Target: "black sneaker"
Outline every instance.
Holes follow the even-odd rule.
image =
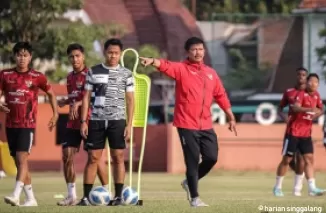
[[[91,206],[91,205],[87,198],[82,198],[79,203],[75,204],[78,206]]]
[[[123,204],[122,201],[123,200],[119,197],[117,197],[113,200],[112,205],[113,206],[118,206]]]

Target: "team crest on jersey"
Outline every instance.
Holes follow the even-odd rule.
[[[32,86],[32,81],[30,80],[26,80],[28,81],[25,81],[26,86],[29,88]]]
[[[83,83],[84,82],[78,81],[76,83],[76,87],[79,89],[82,87]]]

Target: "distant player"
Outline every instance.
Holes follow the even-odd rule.
[[[64,173],[68,191],[68,196],[63,200],[57,203],[61,206],[68,206],[77,204],[76,186],[75,183],[76,177],[76,173],[74,169],[74,164],[73,160],[74,156],[79,150],[81,144],[82,138],[80,131],[80,116],[83,94],[84,96],[84,88],[88,69],[85,65],[84,48],[82,45],[74,43],[68,46],[67,51],[68,58],[73,67],[73,71],[68,74],[67,79],[67,85],[68,99],[64,100],[60,100],[58,103],[61,108],[66,105],[70,105],[69,115],[69,119],[67,125],[67,131],[62,144],[63,151],[63,155]],[[105,170],[105,166],[100,163],[99,164],[97,172],[101,182],[104,186],[108,184],[108,176]]]
[[[287,166],[292,159],[294,154],[298,150],[303,157],[305,163],[304,170],[306,177],[308,181],[308,185],[309,195],[314,196],[322,195],[325,191],[316,187],[315,182],[314,176],[313,157],[313,143],[311,138],[312,126],[313,121],[323,114],[323,105],[318,92],[317,91],[319,84],[319,79],[318,75],[313,73],[308,76],[307,80],[307,88],[296,95],[295,102],[291,107],[292,113],[289,119],[287,128],[288,130],[288,136],[285,142],[283,149],[283,163]],[[278,185],[277,183],[273,193],[277,196],[284,196],[282,192],[281,188],[277,187]],[[286,168],[281,175],[279,176],[283,177],[286,172]]]
[[[282,112],[285,107],[293,105],[295,103],[295,99],[298,93],[306,88],[306,84],[308,72],[305,68],[300,67],[296,70],[297,76],[297,82],[295,87],[291,88],[284,92],[283,97],[279,105],[278,109],[279,113],[287,123],[290,116],[291,118],[292,111],[290,107],[289,109],[288,116],[284,116]],[[295,177],[295,181],[293,193],[296,196],[301,196],[302,185],[304,176],[304,162],[302,157],[299,152],[295,152],[293,157],[289,165],[292,170],[296,173]],[[274,188],[274,192],[275,196],[283,196],[282,190],[282,183],[284,176],[281,175],[286,173],[288,162],[283,158],[278,167],[277,171],[276,184]],[[289,129],[286,129],[283,145],[284,146],[287,144],[286,142],[288,137],[288,133]],[[284,147],[283,148],[283,156],[284,154]]]
[[[33,145],[37,114],[38,98],[38,92],[39,88],[47,94],[53,111],[53,116],[48,125],[50,132],[55,126],[58,118],[57,101],[55,96],[44,74],[36,71],[29,67],[32,57],[32,46],[27,42],[17,42],[13,48],[13,53],[16,63],[16,67],[11,69],[1,71],[0,76],[0,96],[4,94],[5,102],[0,104],[0,110],[6,113],[6,132],[10,153],[14,157],[18,172],[16,178],[16,184],[12,195],[4,197],[5,202],[14,206],[18,206],[20,201],[20,195],[23,189],[27,197],[23,206],[37,206],[37,202],[32,191],[31,178],[28,166],[28,160],[29,154]],[[38,141],[41,143],[46,143],[46,137],[43,141]]]

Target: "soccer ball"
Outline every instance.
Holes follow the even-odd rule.
[[[106,188],[102,186],[99,186],[92,189],[89,195],[89,200],[91,204],[97,206],[101,206],[108,205],[110,203],[111,197],[111,193]]]
[[[124,188],[122,192],[122,200],[125,205],[136,205],[138,201],[138,195],[137,191],[132,188],[128,186]]]

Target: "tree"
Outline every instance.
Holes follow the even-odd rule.
[[[263,0],[259,1],[255,0],[197,0],[196,9],[197,13],[196,14],[196,18],[200,20],[207,20],[212,19],[211,14],[215,13],[222,14],[231,13],[233,18],[237,17],[241,13],[252,13],[263,14],[267,13],[290,14],[294,8],[296,8],[301,1],[299,0]],[[189,8],[191,8],[191,0],[184,0],[184,4]]]
[[[238,49],[230,49],[230,53],[233,59],[236,63],[235,67],[230,69],[224,77],[225,83],[225,87],[229,90],[238,90],[253,89],[258,90],[266,88],[266,83],[268,79],[271,70],[267,64],[261,65],[257,68],[255,65],[248,62]]]
[[[324,45],[324,46],[316,48],[316,52],[318,57],[318,60],[321,64],[323,68],[323,73],[325,80],[326,78],[326,45]],[[326,42],[326,28],[325,28],[321,30],[320,29],[319,36],[320,38],[325,40]]]
[[[0,44],[2,48],[2,56],[11,55],[6,51],[10,50],[14,43],[18,41],[27,41],[33,44],[38,44],[42,43],[45,38],[46,40],[46,30],[51,23],[69,9],[77,9],[81,8],[82,4],[82,0],[23,0],[25,1],[17,0],[12,0],[8,3],[3,5],[0,9]],[[43,56],[37,54],[38,52],[36,51],[36,56]],[[8,56],[6,59],[4,60],[9,60]]]
[[[79,9],[82,5],[82,0],[26,0],[22,1],[18,0],[7,1],[0,4],[0,58],[6,62],[10,61],[10,52],[14,43],[18,41],[27,41],[32,43],[34,51],[33,55],[33,59],[48,60],[55,60],[55,66],[44,73],[48,76],[50,81],[55,82],[59,82],[66,77],[69,64],[66,53],[66,49],[69,44],[77,42],[81,44],[85,47],[85,51],[87,64],[92,65],[99,62],[102,56],[102,49],[99,53],[94,51],[94,42],[97,41],[100,46],[103,38],[110,36],[121,36],[125,33],[123,28],[119,25],[112,23],[104,25],[91,25],[87,26],[80,22],[72,23],[62,18],[62,14],[71,9]]]
[[[82,23],[72,23],[67,27],[56,27],[49,30],[47,38],[45,42],[46,43],[45,47],[53,47],[53,48],[48,55],[53,55],[52,56],[56,61],[56,66],[55,70],[50,70],[46,73],[51,81],[55,82],[59,82],[66,78],[67,72],[67,67],[70,66],[67,55],[66,50],[67,46],[72,43],[79,43],[83,45],[85,49],[85,56],[86,64],[90,66],[99,63],[102,59],[102,43],[104,43],[103,39],[108,38],[106,37],[116,36],[117,34],[121,35],[125,32],[121,26],[115,24],[101,25],[93,25],[87,26]],[[98,46],[101,48],[95,51],[94,44],[100,45]],[[42,55],[47,55],[45,53]]]
[[[147,57],[160,58],[161,56],[161,54],[158,48],[152,45],[143,45],[138,48],[138,52],[139,56]],[[131,52],[127,52],[125,55],[124,59],[125,65],[128,69],[133,70],[134,65],[136,60],[135,55]],[[146,74],[148,75],[155,71],[157,69],[151,66],[144,67],[139,63],[137,68],[137,72],[142,74]]]

